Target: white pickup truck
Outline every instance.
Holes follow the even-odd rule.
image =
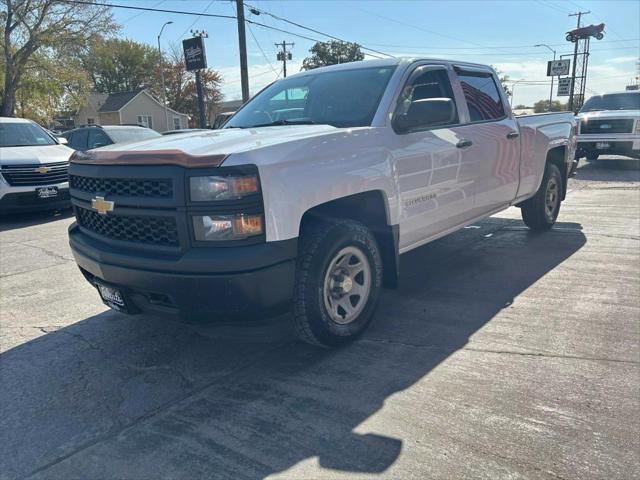
[[[597,161],[600,155],[622,155],[636,158],[640,158],[640,91],[623,91],[593,96],[586,101],[577,116],[580,127],[578,137],[577,158],[585,157],[591,161]]]
[[[180,314],[189,318],[248,317],[259,312],[293,311],[291,317],[299,337],[315,345],[334,346],[356,338],[371,322],[382,287],[397,286],[399,255],[513,205],[521,207],[525,223],[534,230],[550,229],[556,220],[575,153],[576,122],[571,113],[544,114],[514,119],[495,73],[489,66],[429,59],[391,59],[344,64],[300,73],[278,81],[261,91],[232,117],[222,130],[191,133],[125,145],[113,145],[73,156],[70,171],[70,189],[77,221],[69,228],[70,244],[80,269],[108,306],[121,311]]]

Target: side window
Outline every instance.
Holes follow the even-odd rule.
[[[173,117],[173,124],[174,130],[180,130],[181,128],[181,122],[179,117]]]
[[[69,142],[69,147],[75,150],[79,150],[83,151],[87,149],[87,133],[88,135],[87,129],[81,129],[74,132],[71,136]]]
[[[101,129],[97,128],[92,128],[94,129],[89,130],[88,139],[88,149],[96,148],[98,146],[103,146],[111,144],[113,142],[109,138]]]
[[[458,75],[468,108],[471,122],[482,121],[487,121],[500,119],[505,116],[505,112],[499,92],[498,88],[495,82],[493,75],[486,73],[480,73],[459,71]]]
[[[411,129],[429,128],[457,124],[459,120],[454,95],[446,68],[423,67],[416,68],[401,93],[394,114],[394,118],[400,121],[403,117],[410,118]],[[424,105],[420,108],[421,100],[428,100],[433,99],[439,102],[444,102],[444,105]],[[446,104],[446,100],[450,100],[449,105]],[[448,112],[442,109],[449,109]]]

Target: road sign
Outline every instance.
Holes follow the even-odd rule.
[[[548,62],[547,71],[547,76],[555,76],[568,75],[570,68],[570,62],[569,58],[564,60],[554,60]]]
[[[183,48],[186,67],[187,71],[203,69],[207,67],[203,38],[199,36],[183,40]]]
[[[558,78],[558,83],[557,96],[570,96],[571,91],[572,87],[572,77]]]

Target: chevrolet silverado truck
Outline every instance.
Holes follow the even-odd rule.
[[[578,115],[579,128],[577,158],[585,157],[591,161],[597,161],[600,155],[621,155],[640,159],[640,91],[624,91],[594,96],[585,102]]]
[[[68,174],[69,158],[74,151],[63,144],[67,142],[57,138],[31,120],[9,117],[0,117],[0,215],[40,210],[67,209],[71,207],[68,186]]]
[[[356,338],[372,320],[382,288],[398,286],[400,255],[513,205],[521,207],[525,223],[533,230],[548,230],[556,221],[575,154],[575,117],[570,113],[543,114],[514,119],[496,73],[488,66],[439,60],[393,58],[336,65],[296,74],[269,85],[240,109],[221,130],[180,134],[127,145],[114,145],[74,155],[70,169],[70,188],[77,222],[69,227],[70,246],[81,271],[109,307],[126,312],[150,312],[182,315],[188,319],[241,317],[292,310],[291,320],[300,338],[315,345],[335,346]]]

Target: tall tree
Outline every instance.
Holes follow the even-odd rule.
[[[97,0],[90,0],[93,4],[73,4],[57,0],[0,0],[0,26],[4,86],[0,100],[0,116],[13,116],[15,110],[16,94],[21,86],[21,81],[33,57],[37,53],[44,55],[51,59],[64,58],[72,52],[76,52],[85,45],[90,38],[97,34],[107,34],[116,30],[110,10]]]
[[[327,42],[318,42],[313,45],[309,51],[312,55],[304,59],[302,67],[303,70],[308,70],[320,67],[337,64],[363,60],[364,54],[359,45],[355,43],[332,40]]]
[[[551,108],[549,108],[549,99],[543,99],[534,103],[533,108],[535,113],[552,112],[565,111],[568,109],[568,105],[557,100],[551,101]]]
[[[134,90],[145,87],[150,87],[158,81],[157,77],[159,60],[157,50],[149,45],[126,39],[108,39],[96,38],[91,43],[86,52],[81,56],[84,67],[91,77],[94,90],[101,93],[110,93]]]

